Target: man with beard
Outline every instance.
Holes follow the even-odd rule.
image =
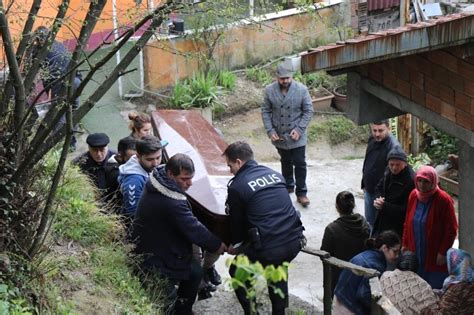
[[[392,135],[389,120],[384,120],[370,124],[371,136],[369,137],[363,166],[361,187],[364,191],[364,200],[365,216],[372,230],[375,222],[376,207],[374,207],[375,193],[376,186],[383,176],[387,165],[387,155],[396,146],[401,147],[397,139]]]
[[[298,82],[292,80],[293,73],[288,65],[280,64],[277,69],[277,80],[265,88],[265,95],[263,104],[261,109],[263,122],[266,131],[274,146],[276,147],[281,158],[281,171],[286,183],[287,189],[289,193],[296,192],[297,202],[305,207],[309,205],[310,201],[307,196],[305,151],[307,139],[306,133],[306,129],[313,115],[312,101],[306,86]]]
[[[122,214],[131,219],[133,219],[136,209],[144,187],[150,173],[161,163],[162,155],[162,146],[160,140],[152,135],[143,137],[142,139],[136,141],[136,155],[132,156],[127,162],[119,167],[120,174],[118,179],[123,199],[123,205]]]

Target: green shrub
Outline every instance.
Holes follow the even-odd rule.
[[[191,78],[176,83],[172,91],[168,104],[172,108],[188,109],[192,107],[199,108],[207,108],[209,107],[215,110],[226,107],[219,99],[222,94],[222,88],[217,83],[218,80],[217,75],[210,73],[206,74],[202,73],[197,73]]]
[[[232,90],[234,89],[236,85],[237,77],[233,72],[227,71],[219,71],[217,75],[217,84],[228,90]]]
[[[256,67],[252,67],[247,69],[246,70],[246,74],[247,78],[264,86],[265,86],[273,82],[273,78],[266,70],[257,68]]]
[[[358,142],[364,142],[367,138],[367,132],[366,127],[362,126],[358,126],[344,116],[335,116],[337,117],[332,117],[325,121],[324,122],[311,124],[308,129],[308,141],[313,142],[324,137],[327,138],[330,144],[335,145],[342,143],[346,141],[351,140]]]
[[[168,106],[172,108],[181,108],[183,103],[184,105],[190,101],[189,88],[189,87],[186,81],[178,81],[174,86],[171,92],[170,98],[169,98],[168,102]]]
[[[449,154],[458,154],[459,148],[459,140],[433,127],[429,127],[425,133],[424,145],[425,151],[428,155],[434,165],[442,164],[446,161]]]

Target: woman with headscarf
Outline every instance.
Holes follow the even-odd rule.
[[[437,315],[455,315],[474,314],[474,270],[472,266],[470,254],[463,250],[451,248],[447,253],[447,262],[449,275],[445,280],[442,289],[438,290],[441,297],[436,306],[428,308],[422,311],[422,314]]]
[[[455,214],[453,201],[449,194],[442,190],[438,186],[438,177],[434,168],[430,166],[423,166],[417,172],[415,178],[415,188],[411,193],[409,197],[406,216],[404,226],[402,246],[404,250],[409,250],[415,253],[419,262],[418,274],[434,288],[437,289],[441,288],[444,280],[448,275],[446,261],[446,254],[448,250],[453,244],[457,231],[458,226]]]

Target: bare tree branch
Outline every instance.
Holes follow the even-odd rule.
[[[162,22],[165,17],[172,11],[182,7],[182,4],[174,4],[172,0],[168,0],[165,4],[158,7],[150,14],[146,16],[132,29],[133,33],[148,21],[153,20],[148,27],[135,44],[133,48],[129,50],[120,63],[116,66],[112,72],[87,100],[73,113],[73,124],[77,124],[95,105],[109,89],[117,79],[124,72],[126,68],[138,54],[153,35],[155,30]],[[59,131],[49,135],[45,140],[29,150],[30,154],[27,155],[9,181],[8,184],[18,182],[28,169],[33,166],[64,136],[66,127],[64,125]],[[120,43],[127,40],[127,36],[125,36]],[[64,113],[64,108],[57,113]],[[73,94],[73,99],[76,95],[77,91]]]
[[[23,85],[20,71],[16,57],[14,51],[13,43],[9,29],[8,24],[3,6],[3,2],[0,2],[0,32],[3,39],[4,48],[8,63],[13,84],[15,91],[15,98],[14,121],[15,124],[20,124],[24,114],[25,108],[26,99],[25,90]],[[22,147],[21,143],[23,136],[23,129],[19,129],[17,135],[18,146],[17,144],[16,148],[18,157],[18,152]]]
[[[49,33],[47,42],[39,51],[35,59],[28,70],[24,80],[24,87],[26,91],[30,91],[35,79],[38,72],[42,63],[46,57],[59,29],[63,23],[65,15],[69,6],[70,0],[63,0],[60,6],[52,27]]]
[[[20,42],[16,52],[17,62],[20,66],[22,58],[30,41],[31,37],[31,31],[37,14],[40,8],[42,0],[34,0],[31,7],[27,20],[25,24]],[[13,79],[10,77],[5,86],[3,90],[3,100],[11,100],[13,93]],[[0,116],[4,114],[8,107],[8,102],[0,102]],[[12,0],[12,5],[14,2]]]
[[[50,222],[53,215],[51,211],[62,174],[69,150],[73,134],[72,111],[72,106],[68,103],[68,109],[66,113],[66,135],[61,154],[52,182],[44,209],[41,215],[41,219],[35,235],[33,243],[28,252],[28,257],[34,257],[41,247],[46,237],[47,233],[48,222]]]

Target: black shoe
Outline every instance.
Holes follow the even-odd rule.
[[[212,294],[210,290],[206,287],[199,289],[198,294],[198,300],[204,300],[212,297]]]
[[[222,282],[221,276],[220,276],[215,268],[216,267],[210,267],[206,272],[206,276],[209,282],[216,286],[221,284]]]

